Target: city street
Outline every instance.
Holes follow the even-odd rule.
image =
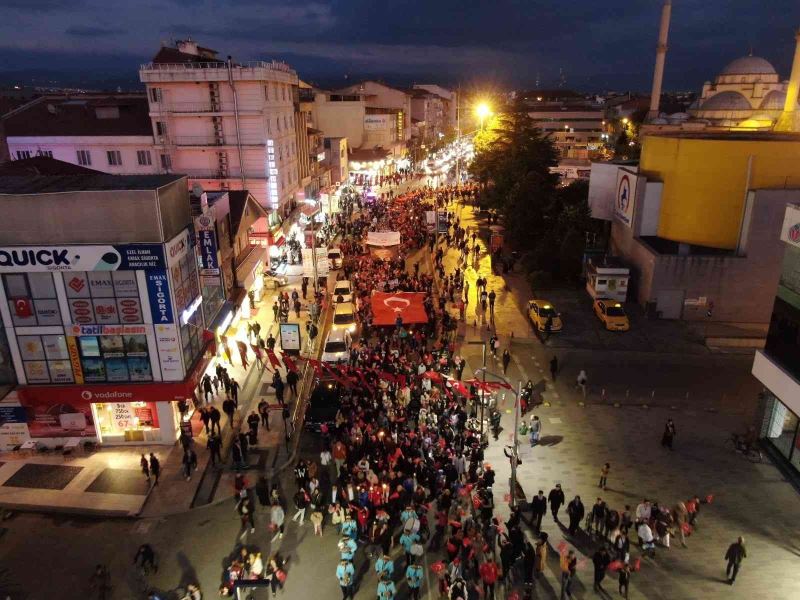
[[[546,493],[560,482],[568,500],[578,493],[588,508],[599,495],[615,509],[636,505],[645,497],[670,506],[695,494],[714,497],[713,502],[702,507],[697,530],[683,549],[675,539],[670,550],[658,548],[656,560],[646,558],[632,580],[631,597],[652,599],[749,598],[759,595],[777,600],[798,598],[800,582],[793,576],[800,553],[800,515],[796,492],[770,464],[754,464],[723,448],[723,441],[752,416],[758,390],[749,374],[750,356],[713,353],[697,345],[684,352],[654,346],[645,351],[622,347],[598,349],[590,336],[584,348],[579,334],[566,346],[556,333],[545,345],[534,335],[523,311],[529,296],[520,286],[520,278],[512,275],[507,282],[490,272],[488,256],[468,271],[472,291],[477,274],[490,276],[489,288],[499,289],[494,321],[503,349],[509,348],[513,359],[506,375],[511,382],[546,379],[545,406],[534,407],[525,418],[537,413],[543,424],[542,439],[535,449],[520,435],[519,481],[528,499],[541,489]],[[256,516],[256,532],[239,539],[239,522],[227,476],[217,494],[217,500],[230,493],[231,499],[167,517],[132,520],[17,514],[0,525],[0,587],[13,599],[84,598],[94,564],[109,564],[114,584],[112,599],[142,598],[130,565],[139,543],[150,543],[159,555],[159,573],[149,576],[149,584],[171,598],[171,590],[197,580],[207,598],[214,598],[222,580],[224,560],[243,542],[267,555],[279,550],[288,559],[285,598],[337,598],[340,592],[334,573],[338,560],[337,537],[328,522],[323,538],[315,538],[309,521],[302,527],[288,521],[293,511],[287,510],[287,535],[273,544],[267,528],[268,514],[259,506]],[[498,473],[494,494],[498,514],[506,517],[510,471],[502,449],[513,441],[513,393],[499,394],[503,431],[486,452],[486,459]],[[554,551],[565,543],[579,552],[577,584],[573,588],[575,598],[594,598],[591,584],[594,543],[585,535],[571,536],[547,515],[543,525]],[[466,380],[481,366],[481,346],[468,343],[487,340],[493,331],[474,314],[474,292],[456,352],[467,359]],[[725,550],[740,534],[747,540],[748,557],[733,589],[724,582]],[[534,597],[558,598],[559,569],[557,552],[553,551]],[[356,556],[359,599],[374,598],[376,575],[361,551]],[[424,598],[437,598],[436,579],[429,567],[439,554],[424,555]],[[319,462],[320,439],[305,432],[300,440],[300,456]],[[666,418],[674,418],[678,432],[673,452],[659,445]],[[580,368],[589,374],[589,392],[585,400],[573,384]],[[279,476],[283,497],[289,500],[295,488],[290,469]],[[607,491],[597,489],[600,469],[605,461],[611,464]],[[556,355],[561,365],[556,382],[550,380],[549,360]],[[467,207],[461,213],[464,225],[480,226]],[[488,371],[502,373],[500,362],[489,354]],[[321,484],[325,489],[332,471],[322,468]],[[617,583],[608,577],[605,588],[615,596]],[[400,598],[408,597],[405,584],[398,584]],[[250,471],[251,485],[258,472]],[[451,270],[451,256],[444,263]]]

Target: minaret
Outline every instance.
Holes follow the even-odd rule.
[[[662,10],[653,81],[651,96],[650,106],[647,117],[650,120],[656,118],[659,113],[659,107],[663,78],[669,28],[672,4],[671,0],[665,0]]]
[[[784,109],[775,126],[775,131],[798,131],[796,116],[797,114],[797,107],[798,93],[800,90],[800,29],[795,33],[796,45],[790,77],[787,88]]]

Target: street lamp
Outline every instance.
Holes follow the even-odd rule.
[[[480,128],[482,131],[485,118],[486,118],[492,114],[491,108],[489,106],[486,102],[481,102],[476,106],[475,111],[476,116],[480,119]]]

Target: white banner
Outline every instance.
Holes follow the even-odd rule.
[[[316,248],[316,271],[318,277],[323,277],[328,275],[329,271],[328,250],[326,246],[321,248]],[[314,276],[314,272],[313,253],[311,248],[304,248],[302,251],[302,258],[303,276],[313,280]]]
[[[183,369],[181,355],[181,347],[177,330],[177,326],[173,324],[156,324],[155,329],[156,342],[163,381],[181,381],[183,378]]]
[[[371,232],[373,231],[367,233],[367,244],[374,246],[392,246],[400,244],[400,232],[395,231],[379,232]]]

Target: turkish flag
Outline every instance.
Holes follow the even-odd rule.
[[[285,353],[281,355],[284,364],[289,371],[296,373],[298,373],[297,367],[292,359]]]
[[[267,354],[269,361],[271,365],[275,370],[279,369],[281,365],[274,351],[270,350],[267,350]]]
[[[371,304],[373,315],[373,324],[381,326],[395,326],[398,316],[402,319],[403,325],[424,323],[428,321],[424,306],[425,293],[417,292],[401,292],[393,293],[373,292],[371,298]]]
[[[25,318],[32,317],[33,315],[32,307],[30,299],[22,298],[14,300],[15,312],[17,316],[21,318]]]

